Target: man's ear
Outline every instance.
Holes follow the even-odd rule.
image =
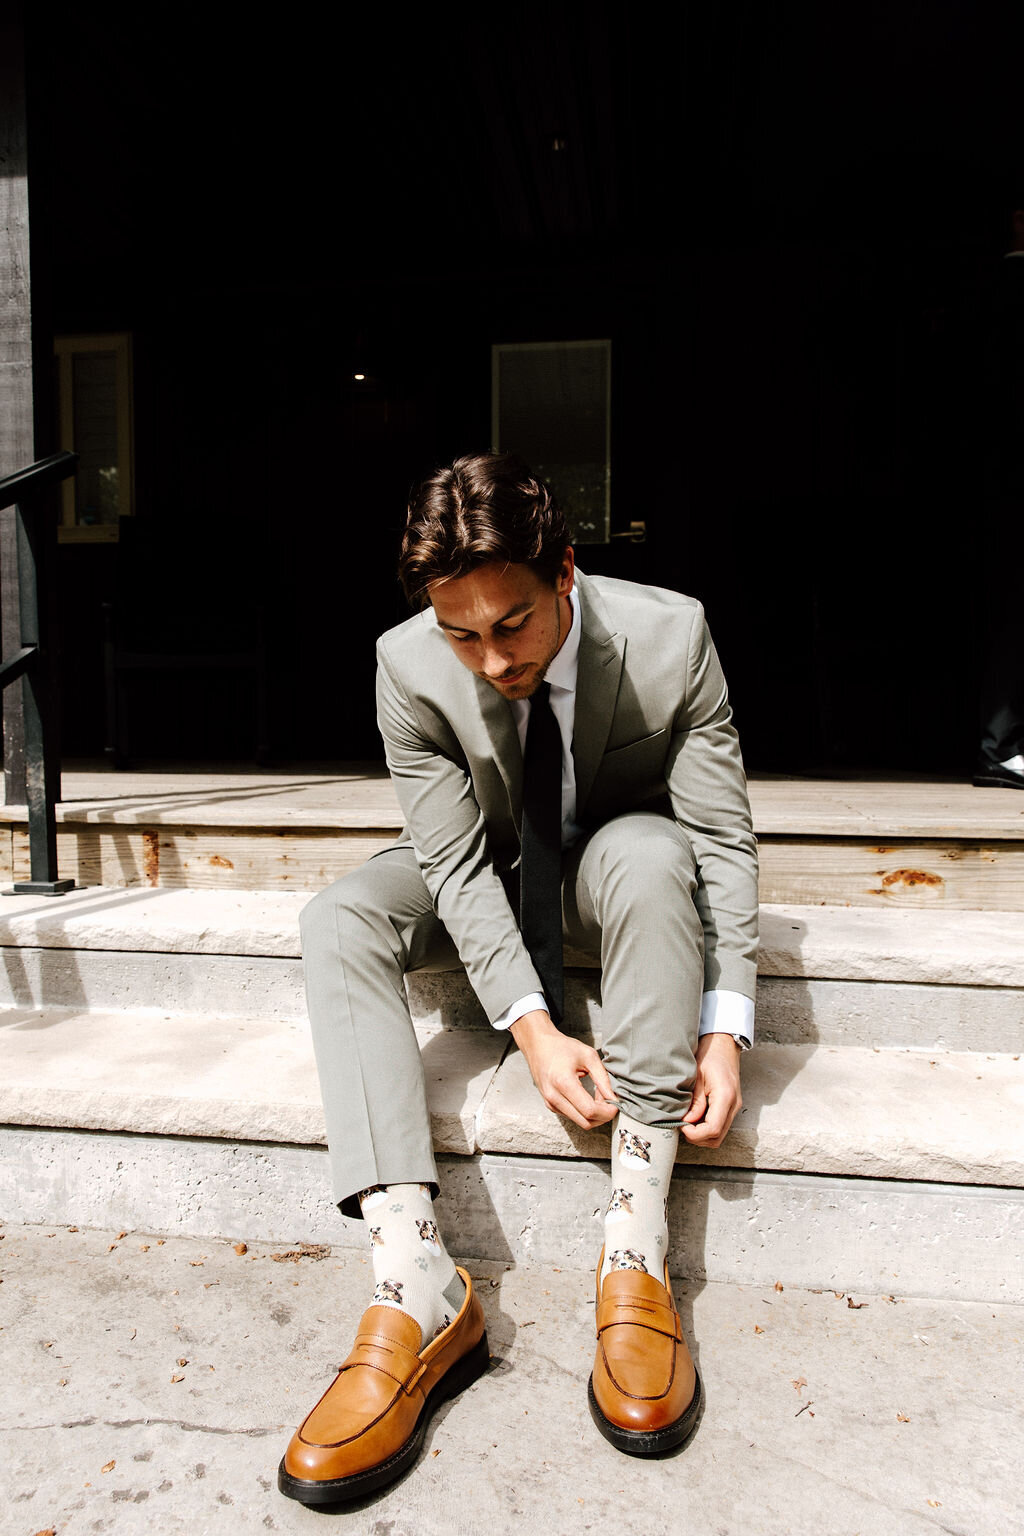
[[[567,596],[572,589],[574,584],[575,565],[574,560],[574,552],[572,546],[567,546],[562,565],[559,572],[556,584],[556,592],[559,597]]]

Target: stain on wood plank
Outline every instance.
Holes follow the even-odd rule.
[[[154,832],[145,830],[142,834],[142,853],[143,875],[145,884],[154,888],[160,885],[159,874],[159,836]]]
[[[362,829],[136,826],[112,823],[63,825],[58,830],[59,873],[84,885],[218,889],[291,889],[316,892],[395,841],[391,828],[367,827]],[[904,906],[966,910],[1024,911],[1024,842],[923,839],[884,843],[874,839],[767,836],[760,839],[760,898],[762,902],[862,906]],[[11,858],[7,878],[28,878],[29,862],[28,828],[21,824],[2,840]]]
[[[1016,842],[986,842],[925,840],[886,844],[866,840],[763,837],[759,840],[760,901],[774,903],[870,906],[900,906],[962,910],[1024,911],[1024,845]]]
[[[292,832],[185,828],[139,828],[123,825],[104,824],[58,828],[58,861],[61,874],[82,885],[214,889],[265,889],[288,888],[315,893],[394,842],[391,830],[366,834],[325,830]],[[27,828],[15,828],[13,835],[13,878],[28,878],[29,850]]]

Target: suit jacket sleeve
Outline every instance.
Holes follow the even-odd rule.
[[[757,856],[743,766],[722,669],[702,612],[698,607],[689,637],[686,691],[674,721],[665,775],[675,817],[692,842],[698,864],[699,884],[696,899],[705,937],[705,990],[728,989],[754,998],[756,988],[758,925]]]
[[[543,987],[524,945],[507,896],[490,854],[485,824],[457,738],[448,721],[406,692],[383,645],[378,643],[377,720],[384,740],[386,759],[421,870],[436,911],[455,944],[470,981],[489,1019],[496,1019],[517,999]]]

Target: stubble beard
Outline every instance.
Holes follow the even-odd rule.
[[[520,701],[529,699],[535,694],[544,678],[545,673],[550,660],[533,672],[528,670],[527,674],[515,684],[511,686],[501,684],[500,680],[484,679],[504,698],[509,701]]]
[[[522,701],[532,698],[546,678],[547,671],[568,634],[572,621],[570,608],[569,623],[563,636],[561,632],[561,623],[557,625],[558,641],[550,653],[541,664],[529,664],[526,676],[512,687],[503,687],[499,680],[485,679],[501,696],[510,701]],[[556,604],[560,605],[561,599],[556,597]]]

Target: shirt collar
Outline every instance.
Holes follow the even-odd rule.
[[[553,687],[572,692],[576,689],[578,666],[578,658],[581,635],[581,615],[578,595],[574,586],[568,595],[572,612],[572,619],[569,632],[561,647],[547,668],[545,674],[545,680]]]

